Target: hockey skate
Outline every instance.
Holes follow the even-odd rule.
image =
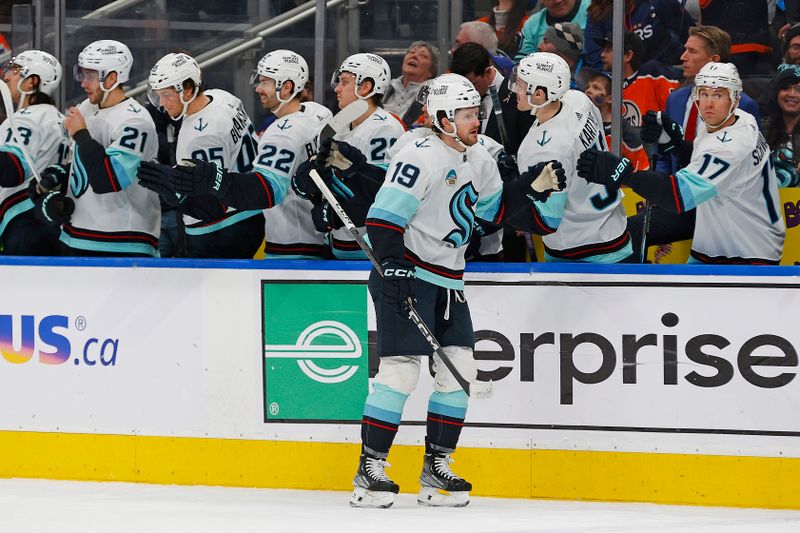
[[[350,505],[356,507],[387,508],[393,505],[395,496],[399,491],[399,486],[386,476],[385,468],[392,466],[383,459],[362,453],[358,470],[353,481],[354,490],[350,500]]]
[[[421,488],[417,500],[420,505],[429,506],[460,507],[466,506],[469,502],[469,491],[473,488],[470,483],[454,474],[450,467],[452,460],[449,454],[435,453],[426,453],[420,479]]]

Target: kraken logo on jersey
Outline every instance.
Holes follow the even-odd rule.
[[[450,216],[457,227],[447,235],[443,240],[456,248],[463,246],[469,242],[472,234],[475,217],[474,210],[474,206],[478,199],[478,194],[471,182],[463,186],[452,198],[450,204]]]

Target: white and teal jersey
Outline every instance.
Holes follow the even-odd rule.
[[[535,122],[520,145],[517,157],[520,172],[524,172],[538,163],[553,160],[560,161],[566,173],[566,189],[551,195],[540,210],[546,224],[556,232],[543,236],[547,260],[556,261],[618,262],[631,254],[632,249],[627,231],[627,220],[622,202],[623,193],[617,189],[609,191],[605,186],[587,182],[576,175],[577,159],[584,150],[590,147],[605,149],[604,133],[599,113],[584,94],[577,91],[568,91],[568,96],[563,99],[560,111],[544,123]]]
[[[176,161],[180,162],[185,159],[197,159],[210,162],[232,172],[247,172],[251,170],[256,154],[255,130],[240,100],[226,91],[217,89],[203,91],[211,100],[209,104],[195,113],[184,117],[177,139],[176,152]],[[240,211],[229,206],[223,218],[212,221],[206,220],[202,221],[186,214],[183,217],[187,235],[206,235],[230,226],[240,221],[260,214],[260,210],[252,210]]]
[[[86,100],[77,107],[85,119],[88,131],[92,138],[106,149],[106,178],[113,181],[117,191],[101,194],[95,193],[89,183],[89,177],[82,161],[79,147],[75,148],[68,195],[75,200],[75,210],[70,223],[62,228],[61,240],[70,247],[90,251],[113,253],[158,255],[158,241],[160,233],[160,202],[157,194],[139,185],[137,174],[140,162],[154,160],[158,150],[158,140],[153,121],[148,111],[131,97],[113,106],[102,109]]]
[[[386,169],[389,161],[388,151],[404,133],[405,129],[402,122],[394,115],[378,107],[374,112],[355,128],[337,134],[334,139],[340,141],[344,141],[358,149],[366,158],[368,163]],[[348,230],[344,227],[331,231],[331,246],[334,256],[340,259],[366,259],[365,255],[358,246]],[[364,227],[358,229],[363,233]]]
[[[410,142],[391,159],[385,181],[369,211],[367,224],[388,224],[404,231],[404,241],[407,259],[415,264],[417,277],[439,286],[456,289],[463,289],[464,255],[472,234],[475,217],[491,221],[495,219],[502,204],[502,182],[495,161],[483,146],[477,144],[460,153],[446,144],[435,134]]]
[[[324,254],[324,235],[316,230],[311,217],[312,203],[296,195],[290,185],[291,178],[299,166],[317,152],[320,133],[332,116],[331,111],[316,102],[304,102],[300,110],[275,120],[263,133],[259,143],[257,161],[254,170],[268,180],[276,196],[275,205],[264,211],[266,222],[266,233],[265,254],[267,258],[321,258]]]
[[[11,187],[0,187],[0,235],[2,235],[9,222],[18,215],[33,208],[33,204],[30,199],[27,191],[32,174],[30,164],[24,156],[18,142],[23,144],[28,155],[32,158],[35,169],[40,173],[47,167],[54,164],[62,164],[67,162],[69,150],[69,139],[63,127],[63,115],[51,104],[38,104],[15,111],[14,118],[17,131],[15,137],[11,132],[10,122],[6,120],[0,126],[0,150],[13,154],[19,162],[24,181],[19,185]]]
[[[696,208],[696,220],[692,248],[692,258],[702,262],[758,262],[777,263],[781,260],[785,230],[778,193],[778,182],[769,159],[770,150],[752,114],[736,109],[736,123],[710,134],[705,127],[700,128],[694,141],[693,154],[689,165],[674,174],[685,210]]]

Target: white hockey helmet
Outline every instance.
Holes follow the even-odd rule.
[[[735,65],[731,63],[719,63],[711,62],[704,65],[695,76],[692,94],[693,99],[697,101],[698,95],[698,91],[700,87],[718,88],[723,88],[728,90],[731,100],[736,101],[742,93],[742,83],[737,69]]]
[[[534,111],[543,105],[560,100],[570,87],[571,77],[571,72],[565,60],[556,54],[548,52],[537,52],[524,57],[514,69],[510,83],[511,88],[520,80],[527,84],[526,92],[528,103],[532,106]],[[545,104],[535,105],[531,102],[531,97],[538,87],[545,91],[547,100]]]
[[[173,118],[177,120],[183,118],[190,103],[196,98],[200,91],[202,78],[200,69],[195,59],[184,53],[170,53],[160,59],[151,70],[148,79],[148,98],[152,105],[159,108],[160,102],[158,92],[163,89],[171,88],[179,95],[183,108],[181,115]],[[194,84],[194,90],[192,96],[187,100],[183,99],[185,80],[191,80]]]
[[[355,84],[356,96],[360,99],[366,99],[376,94],[384,94],[388,88],[391,81],[391,72],[388,63],[381,57],[375,54],[369,53],[359,53],[350,56],[345,59],[339,68],[333,74],[331,81],[331,85],[334,89],[338,83],[341,73],[346,72],[353,74],[355,77]],[[362,97],[358,94],[357,89],[367,79],[373,80],[373,90],[367,95]]]
[[[100,40],[87,45],[80,53],[74,71],[76,81],[82,81],[83,77],[80,68],[98,71],[99,80],[102,84],[111,72],[117,72],[117,81],[111,88],[107,89],[101,85],[103,92],[109,92],[119,85],[128,81],[133,62],[133,57],[127,46],[120,42],[113,40]]]
[[[51,97],[58,87],[62,76],[62,69],[60,64],[54,56],[46,52],[38,50],[27,50],[11,58],[8,64],[8,68],[19,68],[19,72],[20,78],[18,82],[17,88],[21,94],[30,94],[22,90],[21,86],[25,79],[33,75],[39,76],[39,83],[38,90],[43,93]]]
[[[309,69],[306,60],[298,54],[290,50],[278,49],[268,53],[259,60],[257,67],[251,77],[251,84],[258,85],[260,77],[266,77],[275,80],[276,93],[280,91],[285,81],[290,81],[294,84],[292,98],[302,91],[309,78]]]
[[[448,73],[439,76],[429,82],[424,89],[427,112],[432,118],[435,129],[453,138],[463,146],[466,146],[457,135],[456,128],[452,132],[442,129],[440,115],[443,114],[451,123],[456,124],[456,113],[459,109],[478,108],[478,118],[483,119],[482,99],[479,93],[468,79],[456,74]]]

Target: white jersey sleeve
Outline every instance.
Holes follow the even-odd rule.
[[[29,162],[24,156],[18,142],[23,144],[28,155],[32,158],[34,167],[39,173],[50,165],[67,163],[69,151],[69,138],[63,126],[63,116],[54,106],[47,104],[40,104],[21,109],[14,114],[17,131],[15,136],[11,134],[10,123],[7,119],[0,126],[0,139],[3,143],[0,150],[12,153],[19,159],[24,171],[24,175],[26,180],[32,176]]]

